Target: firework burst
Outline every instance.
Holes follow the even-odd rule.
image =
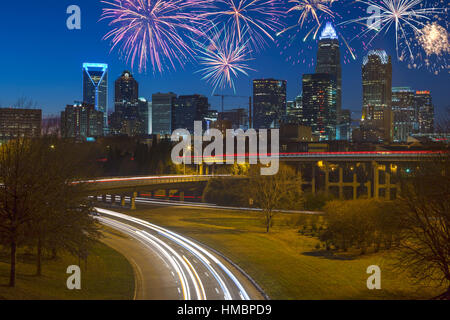
[[[427,55],[428,56],[435,55],[439,56],[444,54],[449,53],[450,49],[449,42],[449,35],[446,29],[434,22],[435,23],[428,24],[423,28],[420,31],[417,36],[419,43]]]
[[[240,40],[233,34],[228,34],[225,28],[220,31],[213,27],[211,34],[204,43],[198,41],[193,39],[196,45],[196,50],[198,57],[199,64],[205,67],[196,72],[203,73],[203,80],[205,80],[213,86],[213,94],[217,88],[231,87],[235,92],[234,78],[241,74],[248,75],[246,71],[253,70],[245,63],[251,59],[247,56],[252,52],[247,44],[248,40],[244,41]],[[243,30],[243,37],[245,35],[246,30]]]
[[[296,5],[288,10],[288,13],[292,11],[302,11],[298,21],[298,24],[302,27],[306,19],[310,17],[316,21],[318,25],[322,23],[319,20],[319,16],[320,12],[324,13],[330,16],[333,16],[333,13],[329,6],[334,2],[331,0],[290,0],[291,3],[296,3]]]
[[[415,60],[409,62],[408,67],[417,69],[424,67],[436,75],[443,71],[449,71],[450,67],[448,63],[448,60],[450,56],[449,35],[448,30],[436,22],[434,22],[426,25],[420,30],[421,32],[412,37],[411,41],[413,49],[415,53]]]
[[[190,0],[112,0],[102,2],[112,7],[103,9],[101,20],[108,19],[113,29],[106,34],[103,39],[112,39],[112,50],[121,44],[121,50],[125,57],[127,62],[131,61],[132,66],[137,64],[140,72],[146,70],[149,59],[154,71],[162,72],[168,65],[175,69],[176,62],[182,66],[192,56],[193,51],[186,41],[186,34],[199,33],[203,23],[195,17],[189,10],[202,5],[202,1]]]
[[[334,17],[333,11],[331,10],[331,6],[334,0],[289,0],[289,3],[294,3],[294,6],[287,10],[287,14],[288,13],[296,11],[301,11],[301,13],[296,24],[287,28],[283,30],[277,34],[278,36],[291,29],[298,27],[303,28],[304,22],[314,22],[314,25],[306,35],[305,40],[313,32],[315,37],[322,24],[322,15],[329,16],[330,18]]]
[[[413,45],[411,42],[411,34],[422,34],[421,28],[425,26],[428,21],[434,16],[443,12],[442,8],[430,7],[425,7],[424,0],[356,0],[374,9],[372,15],[346,21],[342,24],[356,23],[366,25],[363,35],[375,30],[375,35],[370,39],[369,43],[382,34],[387,34],[392,28],[394,31],[397,57],[400,61],[405,59],[405,50],[408,57],[414,61]],[[376,27],[368,23],[368,21],[376,21]]]
[[[357,55],[355,47],[351,46],[349,41],[361,28],[355,25],[338,25],[342,18],[340,12],[346,12],[347,15],[350,14],[349,4],[341,1],[293,0],[289,1],[296,4],[287,12],[294,13],[301,10],[301,15],[295,18],[297,23],[285,29],[277,34],[278,38],[276,42],[277,46],[280,50],[280,55],[286,55],[285,61],[293,65],[301,64],[309,67],[313,67],[316,59],[315,53],[319,39],[320,32],[324,29],[327,22],[332,23],[341,44],[341,52],[344,64],[350,63],[356,60]],[[288,53],[295,52],[294,55]]]
[[[215,26],[227,27],[230,33],[234,33],[237,40],[247,42],[256,50],[263,48],[267,43],[267,39],[274,41],[272,34],[283,28],[282,19],[284,11],[281,7],[280,0],[217,0],[210,3],[209,7],[204,7],[208,11],[200,13],[200,17],[210,19]]]

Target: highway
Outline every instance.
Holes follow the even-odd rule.
[[[97,212],[96,219],[103,224],[133,238],[139,242],[149,256],[144,259],[141,254],[135,257],[132,262],[134,269],[139,271],[137,275],[138,298],[193,300],[240,300],[261,299],[255,288],[251,286],[250,281],[243,281],[243,276],[234,268],[218,257],[200,244],[169,230],[140,219],[114,211],[101,208],[95,208]],[[156,283],[153,288],[142,288],[146,285],[143,279],[150,277],[159,282],[163,279],[164,285]],[[119,239],[115,238],[116,246],[121,244]],[[122,252],[127,251],[122,242]],[[149,275],[145,272],[159,273]]]
[[[209,203],[197,202],[186,202],[174,200],[166,200],[154,199],[146,197],[136,197],[136,203],[147,205],[170,206],[177,206],[194,208],[199,209],[227,210],[236,211],[247,211],[260,212],[263,210],[259,208],[240,207],[222,206]],[[320,215],[324,213],[319,211],[295,210],[279,210],[275,209],[274,211],[282,213],[300,213],[314,215]],[[130,203],[131,200],[130,197],[125,197],[126,203]],[[106,195],[106,200],[111,200],[112,195]],[[115,201],[120,201],[120,197],[116,195]],[[97,201],[102,201],[101,197],[96,197]],[[94,199],[95,197],[91,195],[90,199]]]

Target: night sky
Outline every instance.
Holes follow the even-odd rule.
[[[132,69],[130,65],[121,59],[117,51],[110,52],[110,43],[101,39],[110,29],[106,21],[99,21],[103,4],[98,0],[27,0],[23,1],[2,1],[0,13],[0,68],[2,75],[0,79],[0,105],[4,107],[11,105],[20,97],[25,97],[35,100],[45,115],[58,114],[66,105],[82,99],[82,62],[100,62],[109,64],[109,108],[113,109],[113,81],[126,69]],[[288,80],[288,100],[293,99],[301,90],[301,74],[314,72],[314,66],[306,63],[292,65],[289,61],[289,55],[297,57],[301,43],[285,51],[273,44],[265,50],[254,54],[254,60],[248,64],[258,71],[250,71],[249,77],[241,75],[236,82],[236,94],[244,96],[251,95],[251,80],[257,78],[274,78]],[[211,97],[212,87],[201,79],[201,74],[194,72],[201,68],[193,62],[184,67],[161,74],[153,74],[151,67],[145,73],[139,74],[136,67],[132,70],[140,85],[140,96],[150,98],[152,93],[172,91],[179,95],[197,93],[208,95],[213,108],[219,109],[220,99]],[[431,90],[438,117],[443,114],[449,104],[449,73],[443,72],[437,76],[426,70],[409,70],[406,64],[396,60],[393,38],[389,36],[374,44],[373,48],[383,48],[392,56],[393,66],[393,86],[410,86],[416,90]],[[360,113],[362,104],[361,67],[363,52],[359,49],[357,60],[343,65],[343,107]],[[80,6],[82,15],[82,30],[71,31],[66,28],[66,8],[73,4]],[[226,101],[226,108],[247,106],[248,101],[244,99],[233,98]],[[315,55],[315,51],[305,50],[309,60]],[[219,91],[215,93],[233,94],[232,90]],[[295,23],[295,16],[286,20]]]

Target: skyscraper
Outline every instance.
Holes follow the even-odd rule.
[[[129,71],[125,70],[119,78],[115,82],[115,103],[136,103],[138,99],[139,95],[139,83],[135,80],[133,76]]]
[[[157,93],[152,95],[152,128],[153,134],[167,135],[171,135],[173,130],[172,125],[172,116],[175,102],[177,95],[171,92],[167,93]]]
[[[421,133],[434,133],[435,128],[434,127],[434,108],[432,103],[432,99],[430,91],[426,90],[421,91],[416,91],[415,98],[415,105],[418,113],[419,131]]]
[[[266,79],[257,79],[253,81],[253,128],[258,129],[279,128],[280,122],[285,114],[286,112],[286,80]]]
[[[138,114],[140,121],[140,123],[139,134],[143,135],[144,134],[146,135],[151,134],[152,128],[151,130],[152,125],[151,120],[152,115],[151,102],[147,101],[146,99],[142,97],[138,99],[137,108]]]
[[[115,104],[114,102],[115,110],[111,116],[110,133],[114,135],[127,135],[131,136],[148,134],[148,104],[146,100],[142,101],[138,99],[139,85],[130,72],[125,70],[119,78],[115,82]]]
[[[287,106],[286,117],[286,121],[284,122],[291,124],[302,124],[303,115],[302,110],[302,105],[301,96],[299,96],[293,101],[288,101]]]
[[[108,124],[108,107],[107,102],[108,96],[107,92],[108,86],[108,65],[99,63],[83,63],[83,102],[90,105],[94,105],[95,109],[103,113],[104,124],[103,125],[105,131],[107,130]]]
[[[351,132],[352,134],[351,125],[352,121],[351,116],[351,111],[347,109],[342,109],[341,111],[340,122],[337,127],[336,134],[336,140],[343,140],[347,141],[351,140]]]
[[[208,112],[209,108],[208,98],[202,95],[195,94],[193,95],[186,95],[180,96],[175,99],[174,105],[174,109],[172,115],[172,122],[173,130],[180,128],[190,130],[188,131],[193,132],[194,128],[194,121],[204,121],[203,125],[205,126],[206,122],[205,118],[208,116]]]
[[[103,112],[97,110],[93,105],[89,105],[85,103],[79,103],[72,105],[67,105],[64,111],[61,112],[61,136],[67,138],[75,138],[84,140],[90,137],[95,137],[102,136],[104,131],[103,124]]]
[[[341,112],[342,104],[342,73],[340,59],[340,49],[337,34],[331,22],[327,22],[325,28],[323,29],[319,39],[317,55],[316,73],[323,73],[330,74],[336,77],[337,84],[336,93],[336,112],[338,119],[338,124]]]
[[[218,113],[218,120],[221,121],[229,121],[231,124],[231,128],[235,130],[240,129],[247,130],[249,121],[248,117],[248,113],[246,108],[235,108],[237,109],[228,110],[221,112]]]
[[[392,70],[391,57],[383,50],[371,50],[363,60],[362,73],[363,95],[363,103],[361,127],[361,131],[363,136],[363,140],[374,142],[391,142],[393,138],[392,93]]]
[[[337,81],[335,76],[327,73],[318,73],[314,74],[303,74],[302,85],[303,92],[302,101],[303,125],[311,127],[314,135],[318,136],[320,140],[334,140],[336,137],[336,131],[337,119],[336,115],[337,109]]]
[[[394,131],[393,136],[393,140],[396,142],[406,142],[409,136],[413,133],[417,132],[418,128],[418,115],[417,110],[415,106],[415,92],[411,88],[407,87],[392,87],[392,102],[393,124]]]

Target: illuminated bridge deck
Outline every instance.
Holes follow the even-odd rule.
[[[372,161],[417,161],[428,160],[444,156],[448,156],[448,152],[442,151],[369,151],[365,152],[324,152],[302,153],[280,153],[279,156],[281,161],[318,161],[322,160],[335,161],[359,161],[363,162]]]
[[[197,185],[200,183],[205,183],[213,177],[230,177],[230,175],[172,175],[170,176],[149,176],[127,177],[103,178],[92,180],[82,181],[88,185],[87,189],[90,193],[94,192],[106,192],[104,191],[113,192],[132,191],[138,188],[140,189],[151,190],[163,189],[169,187],[175,188],[181,186],[185,187],[189,185]]]
[[[297,152],[273,154],[268,155],[275,158],[278,154],[280,161],[312,162],[317,161],[347,161],[358,162],[381,161],[389,161],[391,162],[406,161],[410,162],[415,161],[429,160],[444,156],[448,156],[448,151],[368,151],[366,152]],[[234,154],[233,157],[244,157],[251,160],[257,161],[261,154]],[[219,156],[213,156],[207,158],[203,158],[204,163],[213,163]],[[224,155],[222,161],[225,161],[227,155]]]

